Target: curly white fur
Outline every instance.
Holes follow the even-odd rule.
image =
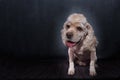
[[[68,17],[66,22],[65,22],[62,30],[61,31],[62,40],[65,46],[68,40],[69,41],[76,43],[75,44],[75,45],[71,47],[70,46],[68,50],[69,60],[69,64],[68,75],[73,75],[75,72],[74,64],[74,60],[77,59],[77,62],[81,65],[86,65],[85,61],[88,60],[90,60],[90,69],[89,67],[90,75],[92,76],[96,75],[95,65],[96,59],[97,61],[96,51],[96,47],[98,42],[94,34],[93,28],[92,27],[87,21],[84,15],[82,14],[75,13],[73,14],[72,14]],[[73,35],[71,39],[67,39],[69,38],[65,35],[69,32],[71,32]],[[80,27],[78,31],[77,28],[77,27]],[[65,27],[68,26],[67,28]]]

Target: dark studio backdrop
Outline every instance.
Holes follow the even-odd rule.
[[[17,77],[35,77],[33,78],[40,77],[55,77],[56,74],[60,77],[67,75],[67,68],[68,64],[56,63],[52,65],[52,63],[46,64],[47,65],[42,65],[42,63],[38,60],[50,60],[54,59],[55,62],[58,59],[64,60],[68,60],[65,58],[68,58],[67,52],[67,48],[63,45],[61,38],[60,30],[61,30],[66,19],[70,14],[75,13],[80,13],[84,14],[87,18],[88,21],[92,26],[95,32],[96,37],[98,38],[99,44],[97,48],[97,53],[98,59],[108,59],[112,60],[116,59],[120,59],[120,0],[0,0],[0,77],[9,77],[9,78],[13,77],[15,78],[17,73]],[[120,62],[110,62],[110,64],[100,64],[106,67],[101,67],[101,69],[98,74],[99,75],[104,77],[107,76],[120,76],[119,66],[116,65]],[[26,63],[25,62],[24,64],[25,60],[29,60]],[[35,64],[34,64],[37,60],[39,62]],[[15,61],[18,60],[18,62]]]
[[[120,31],[120,2],[119,0],[0,0],[0,54],[6,56],[14,56],[18,58],[28,57],[49,58],[54,58],[58,57],[60,58],[67,57],[67,49],[63,44],[61,40],[60,30],[62,29],[63,24],[68,16],[71,14],[76,12],[84,14],[87,18],[87,19],[91,24],[92,25],[99,42],[99,44],[97,48],[97,52],[98,58],[102,58],[115,57],[115,56],[120,57],[120,35],[119,37]]]

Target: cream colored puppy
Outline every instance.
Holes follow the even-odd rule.
[[[98,42],[94,34],[94,32],[91,26],[87,21],[84,15],[82,14],[74,13],[69,16],[64,24],[63,29],[61,31],[62,40],[65,46],[69,47],[68,48],[69,62],[68,75],[73,75],[75,73],[74,62],[75,61],[80,65],[84,65],[85,67],[87,60],[90,64],[89,73],[91,76],[95,76],[96,74],[95,65],[96,59],[97,61],[96,51],[96,47]]]

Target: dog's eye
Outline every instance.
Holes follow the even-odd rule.
[[[83,29],[81,27],[77,27],[77,30],[82,31]]]
[[[69,29],[70,27],[70,25],[66,25],[66,28]]]

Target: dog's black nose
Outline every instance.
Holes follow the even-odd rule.
[[[67,32],[66,35],[68,39],[71,39],[73,37],[73,33],[71,32]]]

